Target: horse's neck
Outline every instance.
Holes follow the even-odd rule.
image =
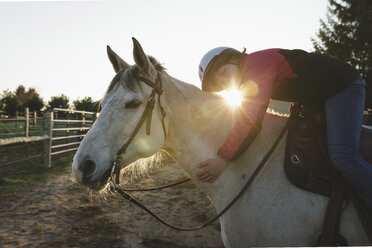
[[[223,144],[235,122],[234,112],[226,107],[221,99],[213,95],[203,92],[197,88],[179,81],[175,81],[166,86],[165,95],[169,121],[169,127],[168,136],[163,148],[178,162],[200,188],[205,191],[215,204],[216,207],[226,205],[225,199],[221,199],[221,194],[229,198],[237,193],[263,157],[273,142],[273,137],[277,137],[285,122],[284,118],[267,114],[264,119],[263,128],[261,132],[243,155],[238,159],[230,163],[222,175],[213,183],[203,183],[197,179],[195,175],[198,171],[197,164],[203,161],[217,156],[218,149]]]
[[[219,147],[227,137],[228,133],[232,126],[232,113],[223,103],[223,99],[215,95],[209,93],[203,92],[196,87],[173,79],[173,81],[164,86],[165,104],[169,123],[168,136],[163,148],[188,172],[192,178],[196,167],[198,163],[210,158],[215,157]]]

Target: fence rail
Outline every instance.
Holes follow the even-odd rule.
[[[77,138],[81,138],[85,136],[86,135],[71,135],[73,136],[69,136],[65,137],[66,136],[58,137],[53,137],[52,140],[63,140]]]
[[[93,121],[87,120],[64,120],[60,119],[58,120],[54,120],[54,122],[60,122],[64,123],[62,122],[69,123],[93,123]]]

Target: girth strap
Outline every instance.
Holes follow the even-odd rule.
[[[342,180],[338,174],[335,170],[333,170],[332,189],[327,208],[325,217],[324,218],[323,229],[318,241],[317,245],[322,246],[338,246],[336,245],[346,246],[348,245],[347,241],[339,234],[339,230],[341,214],[342,209],[343,205],[343,200],[345,196],[345,187],[343,184]]]

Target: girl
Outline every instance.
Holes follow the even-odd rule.
[[[292,102],[298,102],[306,106],[325,109],[327,127],[328,151],[333,164],[364,201],[372,208],[372,166],[361,157],[358,150],[364,110],[365,88],[365,82],[355,69],[348,64],[331,57],[314,53],[308,53],[302,50],[270,49],[247,54],[228,47],[219,47],[211,50],[203,56],[199,66],[199,74],[203,91],[220,91],[234,86],[247,93],[240,109],[238,120],[224,143],[214,157],[199,164],[200,171],[197,176],[204,182],[214,182],[224,170],[229,162],[237,158],[249,145],[257,135],[261,128],[261,123],[269,103],[270,99]]]

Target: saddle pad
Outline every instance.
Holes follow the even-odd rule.
[[[287,141],[284,164],[284,169],[287,177],[291,183],[300,188],[311,192],[329,196],[331,191],[331,186],[332,170],[327,155],[322,152],[320,148],[324,142],[324,141],[317,139],[314,135],[310,125],[305,120],[297,111],[292,111],[289,122]]]

